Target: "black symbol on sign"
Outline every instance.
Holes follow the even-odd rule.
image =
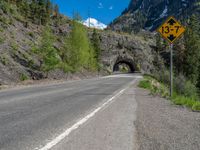
[[[176,22],[172,19],[171,18],[168,22],[168,24],[173,26]]]
[[[171,42],[175,40],[174,39],[177,37],[175,36],[171,34],[171,35],[167,37]]]

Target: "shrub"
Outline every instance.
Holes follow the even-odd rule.
[[[171,72],[165,70],[158,72],[157,72],[154,74],[155,78],[159,81],[165,84],[169,85],[170,83],[170,73]]]
[[[3,65],[7,65],[8,63],[8,61],[6,57],[4,56],[0,56],[0,60]]]
[[[179,74],[176,78],[175,76],[174,82],[174,86],[175,90],[178,94],[183,95],[187,97],[192,97],[190,98],[194,97],[197,97],[197,89],[194,84],[193,84],[189,81],[187,81],[185,77],[181,74]]]
[[[29,78],[27,75],[22,73],[21,75],[20,73],[20,80],[23,81],[30,79]]]
[[[0,22],[4,24],[5,25],[9,25],[10,23],[10,19],[3,16],[0,16]]]
[[[191,83],[191,81],[187,81],[185,85],[185,91],[184,95],[190,97],[197,97],[197,89],[194,84]]]
[[[34,33],[33,32],[29,32],[28,35],[33,38],[34,38]]]
[[[200,102],[199,101],[195,103],[192,108],[193,111],[200,111]]]
[[[10,8],[10,7],[9,3],[8,3],[4,1],[0,1],[0,7],[3,11],[3,12],[7,14],[9,12]]]
[[[5,40],[5,38],[1,37],[0,38],[0,44],[2,44]]]
[[[171,100],[175,105],[179,105],[189,107],[187,108],[192,108],[193,111],[200,111],[200,101],[198,101],[198,97],[197,93],[196,88],[190,81],[186,81],[186,79],[181,75],[176,79],[175,77],[175,87],[176,87],[172,97]],[[150,76],[145,76],[143,80],[141,81],[140,82],[138,86],[142,88],[149,89],[153,95],[154,94],[159,95],[165,98],[169,98],[169,93],[168,86],[157,81],[157,80]]]
[[[186,80],[185,77],[181,74],[179,75],[178,75],[174,81],[174,88],[175,88],[177,93],[180,94],[184,94],[185,90],[184,86],[185,87]]]
[[[148,80],[144,80],[140,81],[140,82],[138,86],[141,88],[147,89],[151,89],[151,82]]]
[[[17,51],[19,49],[19,45],[17,43],[13,42],[11,44],[11,48],[15,51]]]

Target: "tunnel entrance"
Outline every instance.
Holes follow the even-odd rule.
[[[113,72],[126,73],[134,73],[135,72],[135,68],[132,62],[124,60],[120,60],[122,61],[117,61],[114,66],[113,68]]]

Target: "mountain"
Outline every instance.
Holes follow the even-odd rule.
[[[133,32],[137,32],[141,30],[139,29],[144,29],[152,31],[156,30],[161,23],[168,17],[172,15],[176,17],[177,19],[181,20],[185,20],[190,16],[195,13],[198,14],[200,13],[198,8],[199,8],[200,1],[198,0],[131,0],[131,1],[127,9],[123,12],[121,16],[116,19],[110,24],[108,28],[117,31],[129,32],[129,33]]]
[[[103,29],[107,28],[107,25],[104,24],[93,18],[89,18],[83,22],[84,25],[88,27],[99,29],[103,30]]]

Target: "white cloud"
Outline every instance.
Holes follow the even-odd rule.
[[[100,9],[104,8],[103,4],[100,2],[98,6],[99,10]]]
[[[113,10],[113,6],[111,6],[110,5],[109,10]]]

